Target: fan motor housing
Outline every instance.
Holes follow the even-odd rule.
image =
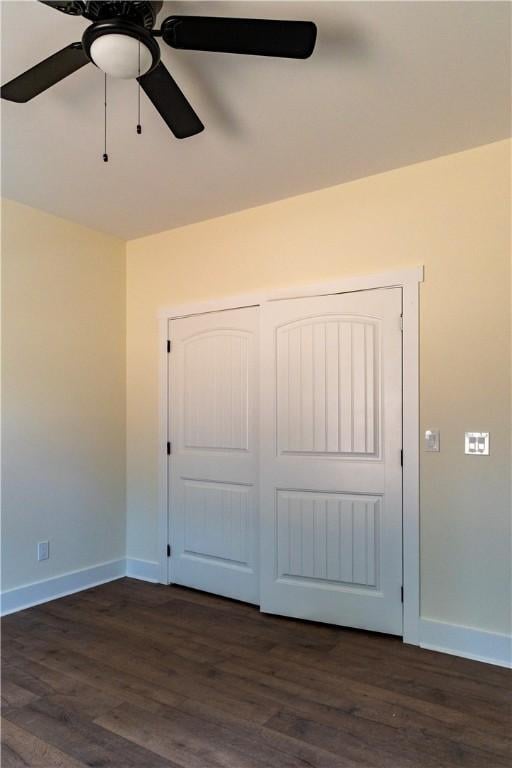
[[[155,25],[157,16],[161,9],[163,4],[161,0],[157,1],[143,0],[102,0],[100,1],[94,0],[92,1],[83,3],[84,7],[82,13],[85,18],[95,22],[117,18],[121,18],[135,23],[140,25],[146,29],[151,30]]]

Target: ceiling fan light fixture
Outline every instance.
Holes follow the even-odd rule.
[[[98,22],[93,24],[85,30],[82,40],[82,44],[86,54],[97,67],[111,77],[125,79],[133,79],[146,74],[156,67],[160,60],[160,49],[151,32],[137,24],[124,19],[112,19]]]
[[[146,45],[135,38],[125,34],[113,33],[97,37],[90,46],[90,57],[97,66],[108,75],[115,78],[132,79],[144,74],[151,69],[153,62],[153,55]],[[140,51],[140,67],[139,64],[139,49]]]

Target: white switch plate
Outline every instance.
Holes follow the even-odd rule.
[[[425,450],[431,452],[440,452],[440,430],[426,430],[425,435]]]
[[[49,559],[49,541],[39,542],[37,548],[38,561]]]
[[[487,432],[465,432],[465,453],[475,455],[489,455],[490,452],[489,447],[489,442],[490,434]]]

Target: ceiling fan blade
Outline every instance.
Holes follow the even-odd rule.
[[[312,54],[315,45],[317,29],[314,23],[305,21],[268,20],[192,16],[171,16],[162,23],[162,36],[165,42],[173,48],[181,49],[306,59]]]
[[[83,15],[85,8],[85,3],[81,0],[39,0],[39,2],[69,15]]]
[[[49,57],[1,87],[0,94],[1,98],[20,103],[27,102],[82,67],[90,61],[83,49],[81,43],[73,43]]]
[[[164,64],[160,62],[153,70],[137,79],[143,89],[175,136],[180,139],[192,136],[202,131],[204,126],[177,84],[171,76]]]

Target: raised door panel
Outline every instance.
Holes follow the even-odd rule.
[[[183,342],[184,443],[184,447],[194,449],[247,451],[249,447],[248,411],[249,397],[248,387],[249,379],[249,334],[240,331],[217,330],[194,335]]]
[[[378,320],[330,316],[317,316],[278,327],[276,337],[277,375],[276,409],[278,454],[316,454],[349,458],[355,456],[378,457],[380,429],[380,374],[379,325]]]
[[[250,567],[251,551],[248,538],[253,528],[250,516],[252,512],[250,496],[252,489],[246,486],[227,483],[217,483],[205,481],[184,480],[184,555],[190,558],[200,558],[212,560],[228,565]]]
[[[277,527],[277,579],[282,580],[304,580],[330,583],[344,589],[357,588],[377,589],[379,582],[379,567],[380,541],[379,526],[381,501],[379,497],[365,497],[342,494],[279,490],[276,495]]]

